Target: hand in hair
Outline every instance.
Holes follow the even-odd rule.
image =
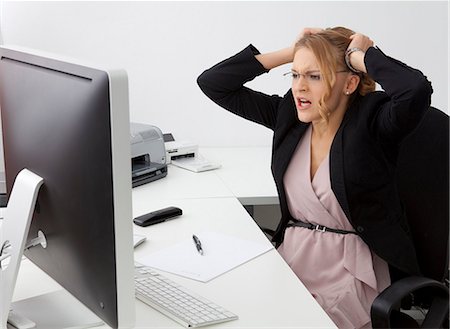
[[[302,38],[303,36],[313,34],[324,30],[320,28],[304,28],[296,40],[294,44],[289,47],[278,50],[273,52],[261,54],[256,55],[255,58],[268,70],[270,70],[281,65],[287,64],[292,62],[294,57],[294,51],[296,42]]]
[[[321,28],[316,28],[306,27],[308,28],[304,28],[300,33],[294,43],[294,45],[301,39],[304,37],[304,36],[314,34],[323,31],[323,29]]]
[[[365,53],[374,43],[370,38],[360,33],[356,33],[350,36],[351,41],[348,47],[348,50],[354,49],[358,49],[358,51],[352,51],[349,56],[351,66],[357,70],[362,72],[367,73],[367,70],[365,66],[364,59]]]

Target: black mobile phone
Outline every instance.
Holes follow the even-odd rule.
[[[145,227],[151,225],[163,222],[169,219],[182,215],[182,211],[180,208],[172,206],[154,211],[135,218],[134,217],[133,222],[137,225]]]

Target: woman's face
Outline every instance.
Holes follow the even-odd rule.
[[[292,91],[296,107],[299,120],[306,123],[323,120],[319,112],[319,100],[326,91],[326,87],[315,56],[313,52],[307,48],[299,48],[295,54],[292,69]],[[340,105],[342,101],[346,99],[344,92],[345,78],[348,74],[340,74],[346,72],[338,72],[336,75],[336,81],[332,89],[331,94],[326,101],[326,105],[331,113]]]

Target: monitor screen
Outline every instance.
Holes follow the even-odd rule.
[[[71,60],[63,60],[10,47],[0,47],[0,98],[7,193],[10,193],[16,176],[24,167],[42,177],[45,181],[39,192],[28,238],[32,239],[42,230],[47,240],[47,248],[34,247],[24,252],[27,257],[109,325],[113,328],[131,326],[134,320],[134,298],[131,193],[131,174],[127,76],[124,71],[109,71],[78,64]]]

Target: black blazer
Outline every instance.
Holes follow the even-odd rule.
[[[431,85],[421,72],[385,55],[378,48],[370,47],[366,53],[365,62],[369,75],[382,86],[385,91],[376,91],[363,97],[358,95],[351,104],[333,141],[330,152],[330,173],[332,189],[343,210],[357,233],[374,252],[393,266],[409,274],[419,274],[419,269],[413,245],[404,213],[397,191],[394,175],[399,142],[417,126],[425,112],[429,108],[432,91]],[[273,239],[278,245],[282,242],[288,221],[292,218],[288,209],[284,187],[283,177],[298,142],[309,125],[298,120],[297,113],[291,89],[282,97],[275,95],[270,96],[247,88],[244,84],[267,71],[255,57],[260,52],[251,45],[239,53],[217,64],[200,75],[197,82],[204,93],[220,106],[240,116],[263,125],[273,130],[272,171],[278,191],[282,216]]]

